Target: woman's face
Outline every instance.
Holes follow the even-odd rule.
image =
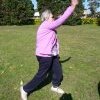
[[[49,17],[50,22],[51,21],[54,21],[54,18],[52,12]]]

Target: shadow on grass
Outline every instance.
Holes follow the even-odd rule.
[[[72,96],[69,92],[69,94],[66,93],[62,95],[59,100],[73,100]]]
[[[98,84],[98,91],[100,97],[100,81]]]

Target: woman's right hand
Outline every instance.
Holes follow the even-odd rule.
[[[73,7],[77,7],[75,6],[78,5],[79,1],[77,0],[71,0],[71,4]]]

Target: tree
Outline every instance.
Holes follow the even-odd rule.
[[[28,19],[31,17],[33,17],[33,13],[34,11],[32,1],[30,0],[1,0],[0,2],[1,7],[0,14],[1,16],[1,13],[3,17],[1,18],[2,22],[1,24],[7,25],[22,24],[28,24]],[[1,2],[2,1],[2,4]]]
[[[2,0],[0,2],[0,23],[1,25],[2,17]]]
[[[40,13],[46,9],[50,9],[53,13],[56,17],[57,16],[61,15],[70,4],[70,0],[37,0],[38,4],[38,9],[40,12]],[[73,15],[74,16],[71,16],[67,22],[66,23],[66,24],[71,25],[81,24],[81,20],[80,17],[82,16],[83,12],[83,8],[82,1],[80,0],[79,4],[76,9]]]
[[[90,8],[92,17],[96,17],[96,11],[97,9],[100,5],[100,0],[90,0],[89,3]]]
[[[82,0],[80,0],[78,5],[77,5],[76,9],[73,14],[69,19],[67,22],[67,24],[74,25],[78,25],[82,24],[82,22],[81,18],[83,14],[84,8],[82,2]]]
[[[67,0],[37,0],[38,4],[38,9],[40,13],[44,11],[45,9],[49,9],[54,13],[52,14],[56,15],[60,14],[65,7],[65,1],[69,1]],[[67,5],[67,4],[66,3],[66,5]]]
[[[4,18],[3,11],[3,0],[0,0],[0,25],[3,24],[3,16]]]
[[[32,16],[33,18],[33,10],[34,12],[32,2],[29,0],[23,0],[19,1],[21,0],[17,1],[19,2],[17,6],[17,10],[16,8],[17,13],[16,13],[18,21],[19,21],[19,23],[25,24],[26,23],[27,25],[26,21],[27,23],[27,20],[31,18]]]
[[[38,5],[38,9],[40,12],[40,13],[44,11],[46,9],[50,9],[51,7],[50,8],[51,3],[50,5],[51,0],[37,0]]]
[[[90,9],[91,11],[91,15],[94,15],[96,11],[96,1],[94,0],[95,1],[92,0],[90,1],[89,2]]]

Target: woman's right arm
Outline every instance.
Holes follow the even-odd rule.
[[[78,0],[72,0],[71,4],[72,5],[67,8],[62,16],[56,20],[50,23],[48,26],[49,29],[54,29],[58,27],[64,23],[69,17],[73,12],[75,8],[78,3]]]

